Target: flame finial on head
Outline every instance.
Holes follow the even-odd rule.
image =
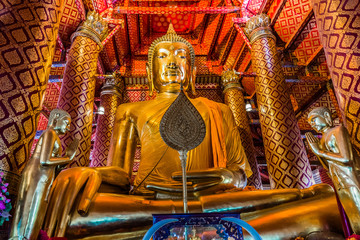
[[[174,28],[172,23],[170,21],[168,29],[166,34],[173,34],[177,35],[177,34]]]

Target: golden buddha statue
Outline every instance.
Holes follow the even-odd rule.
[[[64,157],[61,156],[62,152],[61,143],[58,136],[64,134],[69,130],[71,118],[67,112],[59,109],[55,109],[50,112],[48,126],[39,139],[33,154],[23,170],[15,212],[14,220],[13,220],[10,239],[23,239],[36,240],[42,225],[44,218],[48,200],[48,195],[52,183],[55,177],[55,171],[57,167],[70,163],[75,155],[79,140],[75,139],[68,147]]]
[[[164,113],[178,95],[182,83],[185,89],[191,88],[193,91],[196,70],[194,66],[195,54],[191,44],[181,37],[170,27],[167,34],[155,40],[149,49],[147,71],[150,90],[156,89],[158,94],[155,100],[120,105],[117,109],[107,167],[91,168],[87,167],[73,168],[62,171],[54,182],[50,195],[51,199],[44,224],[44,228],[50,236],[66,236],[71,239],[140,239],[152,224],[152,214],[183,213],[183,203],[178,197],[182,191],[180,177],[181,166],[178,152],[166,146],[159,133],[159,125]],[[339,214],[327,210],[337,205],[332,190],[328,185],[315,186],[305,190],[291,189],[264,191],[245,191],[235,190],[246,186],[246,179],[251,173],[231,111],[226,105],[199,98],[190,100],[203,118],[207,129],[205,138],[199,146],[188,152],[187,176],[188,174],[188,188],[193,197],[188,203],[189,213],[225,211],[252,212],[260,209],[273,207],[285,203],[297,201],[283,207],[277,207],[275,221],[263,224],[269,217],[267,212],[262,212],[260,217],[248,216],[258,222],[252,222],[258,231],[278,231],[278,235],[288,237],[323,229],[339,231]],[[141,144],[142,158],[132,189],[129,179],[132,172],[135,150],[138,140]],[[300,223],[295,216],[305,211],[310,197],[322,205],[313,215],[302,216]],[[295,225],[293,232],[282,231],[284,219]],[[311,217],[319,221],[315,223],[310,221]],[[213,194],[220,191],[225,193]],[[299,202],[302,198],[306,202]]]
[[[317,155],[325,169],[327,170],[332,180],[342,205],[349,219],[351,227],[355,234],[360,234],[360,159],[356,152],[352,148],[349,135],[346,128],[342,124],[338,126],[334,127],[330,110],[325,107],[318,107],[311,111],[308,116],[308,120],[311,125],[317,132],[322,133],[322,137],[321,140],[313,136],[310,132],[306,133],[307,140],[314,154]]]

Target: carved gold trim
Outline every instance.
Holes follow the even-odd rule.
[[[270,28],[271,21],[270,17],[267,15],[262,13],[262,14],[251,17],[246,24],[246,28],[245,26],[244,31],[245,32],[249,39],[251,44],[252,44],[257,40],[260,38],[269,37],[274,38],[272,39],[276,40],[276,38],[272,31],[271,26]]]
[[[264,38],[268,37],[273,38],[276,42],[276,38],[275,36],[272,32],[272,29],[269,27],[261,27],[256,29],[249,35],[250,44],[252,44],[257,40],[261,38]]]
[[[114,77],[110,77],[105,79],[105,82],[102,88],[101,89],[100,96],[107,95],[107,94],[114,95],[122,99],[122,93],[120,87],[118,86],[120,83],[121,79],[118,79]]]
[[[222,84],[224,87],[223,93],[224,93],[229,89],[233,88],[237,88],[242,91],[243,91],[243,88],[239,82],[239,77],[236,71],[234,70],[227,70],[222,73],[221,80]]]
[[[241,85],[240,83],[226,83],[228,84],[224,85],[224,89],[223,92],[224,94],[227,90],[231,89],[236,88],[242,91],[244,90]]]
[[[108,30],[107,22],[105,22],[102,18],[97,12],[91,11],[87,13],[87,19],[79,26],[77,30],[71,37],[71,41],[72,43],[77,36],[82,36],[90,38],[92,40],[98,44],[101,48],[103,47],[102,42],[105,38],[107,34]]]
[[[72,43],[77,36],[81,36],[89,38],[98,44],[101,49],[103,48],[103,46],[101,42],[100,36],[97,34],[93,32],[88,29],[84,28],[80,29],[77,30],[79,31],[77,31],[71,35],[71,41]]]

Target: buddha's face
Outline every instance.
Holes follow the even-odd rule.
[[[191,80],[193,72],[191,65],[190,51],[186,44],[179,42],[162,42],[157,45],[154,51],[153,63],[152,70],[152,78],[154,86],[159,92],[180,92],[180,83],[183,83],[184,90],[187,89]]]
[[[318,132],[322,132],[327,129],[330,125],[329,125],[328,121],[325,116],[320,115],[316,114],[314,114],[309,116],[308,121],[313,129],[317,131]]]
[[[64,116],[64,117],[58,119],[57,121],[54,129],[58,131],[59,134],[64,134],[68,131],[70,130],[70,124],[71,120],[68,116]]]

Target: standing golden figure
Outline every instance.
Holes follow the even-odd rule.
[[[342,124],[334,127],[330,110],[325,107],[318,107],[311,111],[308,116],[308,120],[311,125],[317,132],[322,133],[322,137],[321,140],[313,136],[313,134],[309,132],[306,133],[307,140],[312,150],[318,157],[324,167],[329,173],[344,209],[349,219],[352,229],[356,234],[360,234],[360,158],[353,149],[350,141],[350,137],[346,129]]]
[[[70,163],[75,155],[78,144],[78,140],[74,139],[67,149],[64,157],[61,156],[62,152],[61,142],[58,136],[65,134],[69,129],[71,119],[69,114],[63,110],[55,109],[50,113],[48,127],[44,132],[39,139],[34,152],[23,171],[18,196],[11,232],[10,239],[21,239],[36,240],[42,225],[46,211],[48,200],[48,195],[55,176],[55,171],[57,167]]]
[[[117,110],[109,155],[106,167],[92,168],[73,168],[62,171],[56,179],[50,192],[50,201],[44,224],[44,228],[50,236],[65,236],[71,239],[140,239],[152,224],[152,213],[183,213],[181,197],[181,167],[178,151],[167,147],[161,138],[159,130],[159,125],[164,113],[179,94],[181,81],[185,89],[194,88],[195,72],[195,55],[191,44],[181,37],[170,27],[167,34],[155,40],[149,49],[147,71],[150,90],[156,89],[159,93],[154,100],[120,105]],[[199,98],[190,100],[205,121],[206,131],[204,141],[196,148],[189,151],[187,168],[189,193],[194,197],[188,202],[189,212],[250,212],[260,209],[273,207],[287,202],[296,201],[288,205],[276,207],[274,221],[269,222],[268,212],[263,212],[260,217],[255,213],[252,223],[261,234],[263,231],[272,235],[274,231],[284,239],[322,229],[337,231],[341,231],[339,213],[327,209],[333,209],[336,203],[332,189],[324,184],[307,189],[288,189],[265,191],[237,191],[214,194],[219,191],[244,187],[246,183],[246,176],[251,174],[232,113],[226,105],[215,103],[206,99]],[[141,144],[142,158],[131,192],[129,178],[132,172],[135,150],[138,140]],[[313,200],[321,204],[312,214],[306,214]],[[284,221],[292,231],[282,231]],[[315,223],[310,219],[316,219]]]

